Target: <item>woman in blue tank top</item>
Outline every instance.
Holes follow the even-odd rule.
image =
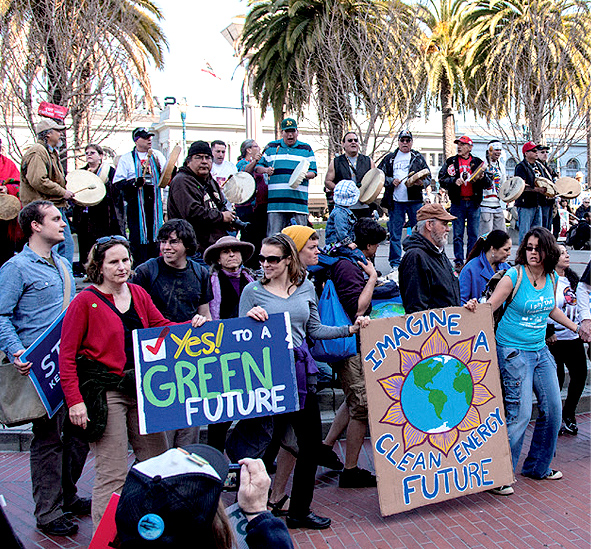
[[[531,418],[532,406],[532,390],[536,395],[539,411],[528,455],[523,465],[522,474],[531,478],[555,480],[562,478],[562,472],[550,469],[550,465],[554,455],[561,422],[561,399],[555,362],[545,342],[546,324],[548,317],[574,331],[580,328],[555,305],[555,267],[560,255],[556,241],[550,231],[536,226],[526,234],[518,249],[516,257],[516,267],[510,269],[498,284],[489,301],[494,311],[499,307],[517,290],[507,306],[496,332],[497,354],[503,386],[506,419],[514,471],[517,466],[527,426]],[[500,496],[513,494],[512,486],[503,486],[492,491]]]

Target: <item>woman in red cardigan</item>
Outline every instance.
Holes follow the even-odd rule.
[[[135,387],[132,331],[136,329],[172,325],[156,308],[147,292],[139,286],[127,283],[131,270],[130,246],[123,236],[100,237],[91,250],[86,274],[93,285],[80,293],[69,306],[63,321],[60,349],[60,378],[72,423],[84,429],[95,457],[96,475],[92,501],[92,517],[95,530],[113,492],[121,493],[128,470],[128,444],[131,444],[138,462],[160,454],[168,449],[164,433],[140,435]],[[201,326],[206,318],[197,314],[192,320],[193,326]]]

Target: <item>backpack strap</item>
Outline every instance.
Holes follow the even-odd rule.
[[[520,264],[516,266],[517,274],[517,279],[515,285],[506,301],[506,305],[505,308],[507,308],[516,295],[519,288],[521,284],[523,276],[523,268]]]
[[[83,291],[89,291],[94,294],[106,304],[110,308],[117,314],[117,316],[121,318],[122,314],[115,306],[112,302],[107,299],[103,294],[91,286],[90,286]]]

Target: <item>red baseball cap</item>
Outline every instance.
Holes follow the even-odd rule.
[[[455,144],[461,143],[466,144],[473,146],[473,142],[471,138],[465,135],[454,141]]]
[[[522,148],[522,152],[525,154],[526,152],[539,149],[539,145],[532,141],[529,141],[524,144]]]

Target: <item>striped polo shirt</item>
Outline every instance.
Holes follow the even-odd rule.
[[[312,149],[308,144],[297,141],[292,147],[288,147],[282,139],[268,143],[258,164],[264,167],[274,167],[274,172],[268,183],[268,212],[280,212],[308,214],[308,192],[309,180],[305,178],[296,190],[289,187],[289,180],[294,170],[303,158],[308,158],[310,162],[309,171],[317,173],[316,161]]]

